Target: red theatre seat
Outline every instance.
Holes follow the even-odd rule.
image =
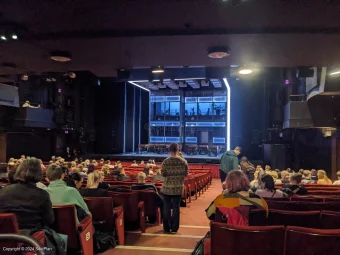
[[[11,213],[3,213],[5,214],[0,214],[0,234],[19,234],[19,229],[17,220],[15,214]],[[38,231],[32,235],[33,238],[38,241],[42,248],[46,246],[45,234],[44,231]],[[0,242],[0,247],[4,247],[11,248],[19,247],[22,245],[15,242],[9,242],[5,241],[7,242]],[[13,252],[14,255],[18,252]],[[27,252],[26,254],[32,254],[28,252]],[[1,251],[0,254],[2,254]]]
[[[323,211],[321,214],[321,225],[320,227],[324,229],[340,229],[340,212],[330,211]]]
[[[145,232],[145,221],[144,202],[142,201],[138,202],[138,193],[134,191],[132,192],[113,192],[109,191],[109,196],[112,197],[114,206],[123,206],[124,212],[124,223],[125,229],[133,229],[140,228],[143,233]]]
[[[152,218],[156,220],[157,224],[161,224],[160,208],[157,204],[156,198],[155,195],[156,195],[154,191],[144,190],[140,190],[136,192],[138,192],[138,195],[139,201],[143,201],[144,202],[144,206],[145,216],[149,217],[149,221]]]
[[[111,197],[85,197],[84,199],[92,215],[93,224],[95,227],[97,229],[104,232],[111,232],[116,228],[116,234],[118,241],[119,245],[124,245],[124,212],[122,207],[113,208],[113,202]]]
[[[210,241],[205,242],[204,254],[219,255],[229,254],[238,255],[267,254],[276,255],[282,255],[284,248],[284,242],[285,230],[284,226],[234,226],[221,223],[211,222],[211,236]]]
[[[339,254],[340,248],[340,229],[329,230],[321,229],[306,228],[290,226],[286,230],[286,237],[285,244],[286,242],[285,251],[285,255],[299,255],[320,254],[335,255]]]
[[[76,207],[72,204],[66,205],[53,205],[55,220],[52,228],[58,233],[64,234],[68,236],[67,246],[68,250],[72,250],[71,254],[76,254],[73,252],[82,252],[83,255],[93,255],[93,232],[92,217],[87,217],[77,225]]]
[[[268,220],[268,224],[271,225],[297,226],[304,227],[318,228],[320,224],[320,211],[295,211],[275,210],[270,210]]]
[[[293,196],[292,198],[291,196],[291,201],[299,201],[314,202],[324,202],[324,198],[319,197],[307,196]]]

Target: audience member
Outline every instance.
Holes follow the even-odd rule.
[[[242,171],[234,170],[229,173],[226,179],[226,190],[222,194],[218,195],[206,210],[207,217],[214,221],[217,208],[218,206],[222,211],[226,210],[228,215],[228,224],[232,224],[236,220],[231,218],[234,216],[240,218],[247,223],[249,222],[249,210],[252,208],[262,208],[268,211],[268,206],[265,200],[249,190],[250,186],[249,180]],[[239,210],[234,209],[238,208]]]
[[[270,165],[266,165],[265,167],[265,171],[271,171],[271,166]]]
[[[337,175],[338,180],[334,181],[333,185],[340,185],[340,171],[339,171],[336,173]]]
[[[323,170],[318,170],[317,173],[318,179],[317,184],[326,185],[331,185],[332,183],[332,182],[327,176],[326,172]]]
[[[278,178],[278,173],[275,171],[268,171],[268,173],[274,180],[275,184],[282,184],[281,180]],[[262,181],[262,178],[261,179]]]
[[[178,152],[178,157],[183,158],[184,158],[183,155],[183,153],[182,152]]]
[[[87,174],[89,174],[95,171],[95,165],[94,164],[90,164],[88,165]]]
[[[311,179],[311,171],[307,170],[304,170],[303,173],[302,179],[301,183],[304,184],[310,184],[315,182]]]
[[[302,175],[303,175],[304,169],[299,169],[299,172],[298,173]]]
[[[144,172],[139,172],[137,175],[137,184],[133,184],[131,188],[133,190],[153,190],[153,191],[157,192],[156,186],[152,183],[146,184],[146,176]]]
[[[8,164],[4,163],[0,163],[0,178],[7,178],[8,176]]]
[[[272,175],[267,175],[267,174],[263,176],[261,180],[262,184],[261,185],[261,189],[258,189],[255,194],[261,197],[277,198],[281,198],[288,195],[281,191],[282,190],[275,189],[275,184],[274,179]]]
[[[243,171],[248,178],[248,179],[250,183],[253,179],[254,181],[254,176],[255,168],[253,164],[252,164],[245,156],[241,158],[240,163],[241,170]]]
[[[56,165],[52,165],[47,168],[46,176],[50,182],[50,184],[45,190],[49,193],[51,201],[53,205],[72,204],[76,205],[78,220],[81,220],[79,216],[84,214],[91,215],[87,206],[83,199],[78,190],[72,187],[68,187],[63,180],[65,175],[61,168]]]
[[[143,160],[142,160],[140,164],[140,166],[145,166],[145,164]]]
[[[92,160],[91,164],[95,166],[95,167],[99,165],[98,164],[96,160]]]
[[[99,186],[101,177],[99,173],[97,172],[93,172],[89,174],[88,173],[87,184],[86,188],[84,188],[80,190],[80,194],[84,197],[106,197],[108,196],[108,192],[107,189],[103,189],[98,187]]]
[[[290,175],[288,171],[286,170],[282,171],[281,172],[281,182],[282,184],[286,184],[290,183]]]
[[[315,169],[311,169],[311,180],[315,181],[313,182],[316,183],[318,179],[317,172]]]
[[[184,178],[188,175],[188,166],[186,160],[183,159],[177,156],[179,149],[178,144],[172,143],[169,147],[170,157],[169,157],[163,161],[161,173],[164,178],[164,181],[161,189],[164,199],[164,213],[163,228],[165,233],[169,233],[171,232],[175,233],[178,231],[180,220],[180,205],[184,182]],[[172,215],[171,212],[171,207],[172,209]]]
[[[67,186],[75,188],[78,190],[82,187],[83,181],[84,180],[82,175],[78,173],[72,173],[69,177],[67,182]]]
[[[156,168],[156,173],[150,178],[153,180],[160,181],[164,181],[164,178],[161,173],[161,169],[158,165]]]
[[[137,161],[135,160],[133,160],[133,164],[132,162],[131,167],[138,167]]]
[[[16,170],[14,173],[13,178],[14,184],[8,185],[0,190],[0,213],[13,213],[16,215],[20,229],[24,229],[41,228],[52,224],[54,220],[54,216],[51,202],[48,193],[44,190],[37,187],[36,183],[42,180],[43,176],[39,160],[33,157],[25,160],[17,166]]]
[[[220,170],[219,168],[221,183],[222,183],[225,181],[227,176],[230,171],[238,169],[239,162],[238,160],[238,156],[241,152],[241,147],[236,146],[234,150],[227,151],[224,153],[223,154],[220,160]]]
[[[300,195],[307,195],[308,193],[307,189],[305,187],[298,185],[300,184],[302,179],[302,175],[298,173],[295,173],[290,176],[290,184],[285,186],[284,187],[283,191],[287,193],[289,195],[295,195],[293,194]]]
[[[287,168],[286,170],[289,174],[293,173],[292,169],[291,168]]]
[[[125,172],[124,168],[119,168],[120,170],[119,174],[117,176],[117,180],[122,181],[127,181],[131,180],[131,178],[125,174]]]
[[[98,171],[96,172],[100,175],[100,179],[99,183],[98,188],[107,190],[108,189],[110,185],[104,182],[105,178],[105,175],[103,171]]]
[[[66,151],[64,157],[65,157],[66,161],[71,161],[74,157],[72,154],[72,153],[69,147],[66,147]]]
[[[106,164],[105,163],[102,167],[101,171],[105,174],[109,174],[110,172],[110,165]]]

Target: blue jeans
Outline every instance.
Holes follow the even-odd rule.
[[[164,199],[164,212],[163,227],[164,231],[168,232],[172,231],[173,232],[177,232],[179,228],[180,216],[180,209],[181,195],[163,195]],[[171,207],[172,209],[172,215],[171,212]]]

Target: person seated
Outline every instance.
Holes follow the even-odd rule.
[[[299,169],[298,174],[299,172],[302,176],[303,175],[304,169]]]
[[[8,164],[6,163],[0,163],[0,178],[8,178]]]
[[[265,174],[261,179],[261,189],[257,189],[255,194],[261,197],[278,198],[286,197],[288,195],[278,189],[275,189],[275,182],[273,176]]]
[[[178,157],[183,158],[184,158],[183,155],[183,153],[181,152],[179,152],[177,153]]]
[[[289,185],[285,185],[283,189],[284,192],[291,196],[292,195],[307,195],[308,193],[307,189],[305,187],[298,185],[300,184],[302,179],[302,175],[298,173],[295,173],[290,176],[290,183]]]
[[[98,164],[96,160],[92,160],[92,164],[95,166],[98,166]]]
[[[65,174],[62,170],[62,168],[58,166],[53,164],[47,168],[46,175],[50,183],[48,187],[45,190],[49,193],[52,205],[75,204],[77,211],[77,216],[78,222],[82,220],[82,216],[81,218],[80,215],[91,215],[91,214],[86,204],[83,199],[78,190],[72,187],[68,187],[64,181]]]
[[[88,167],[87,171],[87,175],[95,171],[95,165],[93,164],[89,164]]]
[[[71,163],[71,167],[73,171],[77,166],[77,165],[76,161],[72,161]]]
[[[295,172],[290,168],[287,168],[286,171],[290,174]]]
[[[281,182],[282,184],[286,184],[290,183],[290,175],[288,171],[285,170],[281,172]]]
[[[51,159],[52,162],[53,160],[53,164],[56,160],[56,157],[54,156],[52,156]]]
[[[250,187],[253,192],[254,192],[258,189],[261,188],[261,178],[265,175],[265,171],[263,170],[261,166],[259,166],[255,172],[254,175],[254,180],[250,182]],[[222,184],[222,188],[225,189],[226,189],[226,184],[223,186]]]
[[[317,172],[315,169],[311,169],[311,180],[315,181],[312,183],[316,183],[318,179]]]
[[[151,167],[156,166],[152,160],[150,159],[146,165],[146,167],[150,168]]]
[[[266,165],[265,167],[265,171],[271,171],[271,166],[270,165]]]
[[[164,181],[164,178],[161,174],[161,169],[158,165],[156,168],[156,172],[151,178],[151,180],[160,181]]]
[[[27,108],[32,108],[31,104],[30,106],[30,101],[26,100],[28,101],[24,101],[26,102],[21,106]]]
[[[137,160],[133,160],[133,164],[132,162],[131,167],[138,167],[138,165],[136,161]]]
[[[98,166],[103,166],[104,164],[104,160],[105,159],[101,158],[99,164],[98,162]]]
[[[272,176],[273,180],[274,179],[275,184],[282,184],[281,180],[278,178],[278,173],[275,171],[269,171],[269,175]]]
[[[335,181],[334,180],[333,185],[340,185],[340,171],[339,171],[336,173],[338,180]]]
[[[11,170],[9,179],[12,184],[6,186],[0,190],[0,213],[13,213],[16,215],[20,229],[24,229],[43,228],[44,226],[48,226],[52,224],[54,220],[52,205],[49,195],[46,191],[37,187],[35,184],[43,179],[43,175],[39,160],[33,157],[25,160],[22,163]]]
[[[145,166],[145,164],[143,160],[142,160],[139,166]]]
[[[10,158],[8,162],[8,165],[14,165],[15,163],[15,159],[14,158]]]
[[[240,163],[240,170],[242,170],[248,178],[248,179],[250,182],[254,180],[254,176],[255,168],[253,164],[245,157],[245,156],[241,158]]]
[[[106,197],[108,196],[108,192],[107,189],[98,188],[100,182],[100,178],[101,178],[98,172],[93,172],[89,174],[88,175],[87,182],[87,186],[79,191],[82,196],[85,197]]]
[[[110,174],[110,166],[108,164],[104,164],[106,165],[103,165],[101,171],[105,174]]]
[[[26,156],[25,155],[21,155],[20,159],[23,160],[27,159],[26,158]]]
[[[72,187],[78,190],[82,187],[83,181],[84,180],[82,175],[78,173],[74,172],[75,173],[72,173],[69,177],[67,181],[67,186]]]
[[[137,184],[133,184],[131,187],[132,190],[152,190],[156,192],[157,192],[157,190],[156,186],[152,183],[146,184],[146,176],[144,172],[139,172],[137,175]]]
[[[318,170],[317,173],[318,179],[317,184],[326,185],[331,185],[332,183],[332,182],[327,176],[326,172],[323,170]]]
[[[310,184],[315,182],[311,179],[311,171],[307,170],[304,170],[303,173],[302,179],[301,183],[304,184]]]
[[[240,217],[237,218],[242,218],[243,222],[247,225],[249,221],[249,213],[250,209],[254,208],[263,209],[268,212],[268,206],[265,200],[259,196],[250,191],[250,184],[248,179],[246,175],[241,171],[237,170],[233,170],[227,175],[226,182],[226,190],[224,190],[222,194],[218,195],[206,210],[206,215],[210,220],[214,220],[217,208],[219,207],[230,212],[234,215],[236,214]],[[228,224],[233,224],[234,219],[228,217]],[[231,210],[236,209],[238,210]]]
[[[107,190],[110,186],[109,184],[104,182],[105,178],[105,175],[103,171],[98,171],[96,172],[100,175],[100,179],[99,183],[98,188]]]
[[[125,174],[125,172],[124,168],[118,168],[118,170],[120,170],[119,174],[117,176],[117,180],[120,181],[130,181],[131,179],[130,177]]]

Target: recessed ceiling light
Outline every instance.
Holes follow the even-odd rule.
[[[212,47],[208,49],[208,57],[216,59],[220,59],[226,57],[230,55],[228,48],[223,46],[219,46],[215,47]]]
[[[156,67],[152,69],[152,73],[164,73],[164,68],[163,68],[159,66]]]
[[[52,51],[50,58],[55,61],[60,62],[67,62],[71,61],[72,58],[70,53],[66,51],[54,51],[53,53]]]
[[[13,40],[17,40],[18,38],[19,37],[15,34],[13,34],[12,37]]]
[[[239,70],[239,74],[246,74],[244,75],[249,74],[253,72],[251,69],[247,68],[243,68]]]
[[[2,35],[1,37],[1,41],[2,40],[6,41],[7,40],[6,36]]]

